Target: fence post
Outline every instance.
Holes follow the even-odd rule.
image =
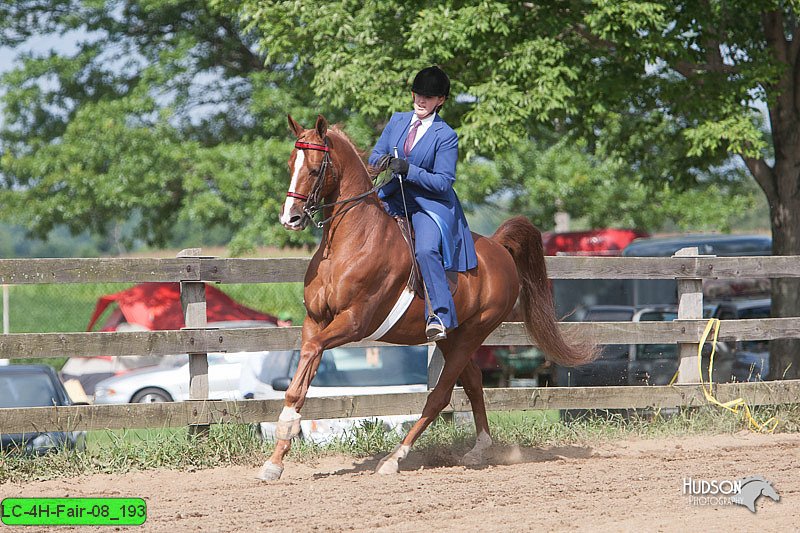
[[[678,320],[703,319],[703,299],[702,278],[679,278],[677,280],[678,312]],[[678,383],[699,383],[701,379],[699,371],[698,351],[699,343],[679,343],[679,354]],[[699,257],[699,247],[689,247],[678,250],[673,257]]]
[[[181,281],[180,286],[181,303],[184,315],[185,329],[204,329],[207,325],[207,307],[205,291],[205,282]],[[208,377],[208,360],[206,352],[189,353],[189,370],[190,374],[189,393],[189,400],[207,400],[209,396]],[[210,425],[189,425],[189,435],[200,435],[209,433]],[[185,249],[178,253],[177,257],[200,257],[201,249],[197,248]]]
[[[2,301],[3,323],[3,334],[6,335],[10,333],[9,320],[9,286],[6,284],[2,284]],[[7,359],[0,358],[0,366],[4,366],[9,364],[11,360]]]

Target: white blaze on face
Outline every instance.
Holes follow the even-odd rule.
[[[293,169],[293,172],[290,185],[288,192],[292,193],[296,193],[296,190],[300,172],[304,165],[304,150],[298,150],[296,156]],[[287,196],[280,217],[280,222],[285,225],[289,223],[292,204],[300,200]]]

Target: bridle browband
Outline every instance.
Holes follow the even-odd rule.
[[[330,154],[330,149],[327,136],[326,136],[323,144],[310,143],[301,141],[296,141],[294,145],[296,149],[305,150],[312,150],[324,152],[324,156],[317,173],[316,179],[308,196],[290,191],[287,192],[287,197],[294,198],[305,202],[303,209],[304,216],[313,222],[313,216],[324,208],[347,203],[354,202],[359,202],[378,190],[383,183],[376,185],[372,188],[364,193],[342,200],[325,204],[319,204],[322,186],[324,182],[325,175],[329,166],[335,178],[335,171]],[[344,210],[321,221],[316,223],[317,228],[321,228],[327,223],[333,219],[344,214],[351,209],[357,206],[357,203]]]
[[[328,166],[333,168],[330,156],[330,149],[327,143],[327,136],[323,144],[309,143],[308,142],[296,141],[295,148],[302,150],[312,150],[324,152],[325,154],[321,163],[316,180],[309,195],[304,195],[290,191],[287,192],[287,197],[298,199],[305,202],[304,212],[309,218],[318,211],[315,205],[318,200],[320,192]],[[312,197],[313,201],[309,202]]]

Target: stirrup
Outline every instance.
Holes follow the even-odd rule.
[[[433,314],[427,318],[427,324],[425,332],[428,342],[436,342],[440,340],[446,339],[447,336],[446,329],[441,319],[437,315]]]

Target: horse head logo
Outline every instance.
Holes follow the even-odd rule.
[[[772,487],[771,483],[761,476],[752,476],[738,480],[741,484],[741,490],[738,494],[731,496],[731,502],[745,506],[752,512],[756,513],[755,503],[758,498],[763,495],[768,497],[775,501],[779,501],[780,497],[776,490]]]

